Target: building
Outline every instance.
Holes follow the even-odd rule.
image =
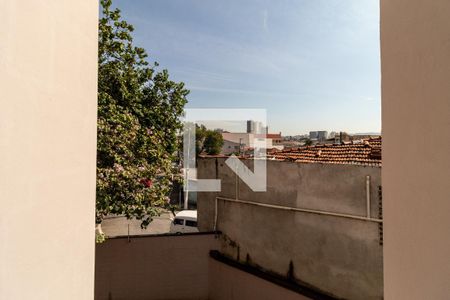
[[[265,136],[266,139],[271,139],[274,146],[279,145],[281,145],[283,141],[283,136],[282,138],[281,132],[277,133],[271,133],[273,134],[267,133]]]
[[[221,153],[226,155],[238,152],[239,153],[246,151],[251,150],[255,148],[255,142],[265,142],[266,149],[270,149],[274,148],[273,142],[271,138],[265,138],[270,135],[263,134],[243,133],[238,133],[222,132],[222,135],[224,142]]]
[[[250,120],[247,120],[247,133],[258,134],[267,134],[268,132],[268,126],[264,126],[264,125],[262,122]]]
[[[235,153],[240,153],[249,146],[245,146],[245,144],[238,142],[233,141],[225,139],[222,141],[224,142],[222,148],[221,153],[227,155]]]
[[[320,142],[325,140],[328,139],[328,132],[326,131],[311,131],[309,134],[309,138],[312,140],[316,140]]]
[[[309,136],[309,137],[311,140],[315,140],[318,139],[318,131],[310,131]]]
[[[303,145],[304,143],[301,142],[296,140],[285,140],[282,142],[283,148],[284,149],[286,149],[297,148]]]

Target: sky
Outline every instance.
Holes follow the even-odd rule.
[[[267,118],[270,132],[280,132],[284,135],[303,134],[313,130],[344,131],[351,133],[381,132],[381,124],[379,29],[379,0],[253,0],[113,0],[113,6],[121,9],[123,18],[135,26],[134,37],[135,44],[146,49],[149,54],[149,61],[157,61],[161,68],[168,69],[172,80],[184,82],[189,91],[187,108],[267,108]]]

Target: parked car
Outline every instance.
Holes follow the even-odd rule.
[[[198,228],[197,227],[197,211],[195,210],[184,210],[177,213],[172,221],[170,229],[170,232],[178,234],[185,233],[199,232]]]

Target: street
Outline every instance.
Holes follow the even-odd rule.
[[[145,230],[140,228],[141,221],[133,219],[131,220],[127,220],[126,217],[115,216],[111,216],[104,219],[102,223],[102,229],[105,234],[110,237],[118,236],[137,235],[162,234],[169,233],[170,229],[171,220],[170,218],[172,214],[171,212],[163,212],[160,216],[154,217],[152,222],[148,226]]]

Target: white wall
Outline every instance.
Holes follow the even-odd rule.
[[[253,147],[254,135],[255,134],[243,133],[232,133],[224,132],[223,134],[222,132],[223,139],[229,141],[240,144],[244,145],[247,147]]]
[[[234,152],[236,152],[236,150],[228,148],[228,146],[232,146],[233,149],[234,147],[233,143],[240,145],[242,144],[243,147],[246,148],[250,147],[251,148],[255,147],[255,142],[257,139],[261,139],[262,141],[262,138],[256,138],[255,134],[247,133],[232,133],[224,132],[222,134],[224,141],[224,147],[222,147],[222,150],[226,152],[223,153],[228,154]],[[266,144],[266,148],[269,149],[273,147],[273,144],[272,139],[268,138],[264,138]]]
[[[92,299],[94,279],[94,216],[95,194],[96,121],[97,59],[97,33],[98,1],[65,1],[57,0],[33,1],[1,0],[0,5],[0,246],[0,299]]]
[[[381,0],[381,51],[382,75],[383,166],[382,173],[384,212],[384,262],[385,300],[405,299],[413,300],[426,299],[449,299],[450,287],[450,104],[450,0]]]

